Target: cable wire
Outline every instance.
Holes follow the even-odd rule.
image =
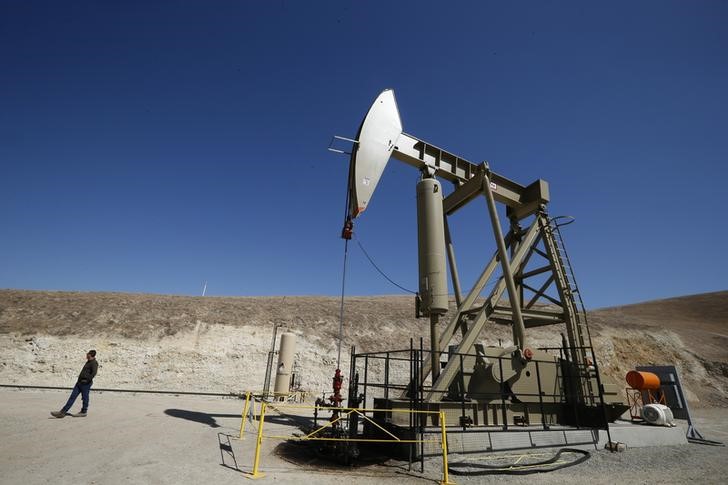
[[[491,465],[469,462],[461,462],[451,463],[448,468],[450,473],[454,475],[462,476],[505,475],[523,475],[548,472],[565,468],[579,464],[587,460],[591,457],[591,453],[585,450],[570,448],[562,448],[552,457],[546,460],[528,463],[520,463],[520,459],[514,463],[499,465]],[[581,455],[577,459],[568,462],[560,461],[562,453],[570,453]]]
[[[358,238],[355,238],[358,245],[366,257],[375,269],[389,282],[393,285],[402,290],[409,293],[413,294],[417,294],[417,292],[408,289],[398,284],[385,274],[377,265],[366,251]]]
[[[342,280],[341,289],[340,313],[340,317],[337,348],[337,369],[340,369],[341,348],[343,337],[344,310],[345,290],[346,274],[348,254],[348,242],[345,238],[344,257]]]

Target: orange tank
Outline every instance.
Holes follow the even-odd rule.
[[[626,378],[627,383],[629,384],[631,388],[642,391],[645,390],[660,390],[660,379],[656,374],[648,372],[632,370],[627,373]]]

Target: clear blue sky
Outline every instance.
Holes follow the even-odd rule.
[[[494,170],[525,185],[540,177],[551,182],[551,215],[572,214],[577,220],[564,234],[587,306],[596,307],[728,288],[728,270],[728,1],[574,2],[215,2],[44,2],[0,1],[0,287],[9,288],[199,294],[206,279],[209,295],[266,295],[339,294],[343,245],[340,238],[348,160],[325,151],[332,134],[353,136],[372,99],[384,88],[395,88],[405,130],[473,161],[488,160]],[[357,235],[380,266],[405,287],[416,287],[415,185],[418,171],[392,160],[366,214],[357,221]],[[468,211],[453,229],[465,282],[472,281],[493,249],[484,205]],[[352,246],[348,294],[390,294],[399,292],[373,270],[356,245]]]

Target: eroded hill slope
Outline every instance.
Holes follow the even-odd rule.
[[[336,337],[339,319],[339,300],[331,297],[191,297],[141,294],[56,292],[0,290],[0,384],[70,385],[75,379],[87,348],[97,348],[101,365],[96,385],[100,387],[128,387],[154,389],[232,391],[261,388],[274,325],[279,323],[299,336],[297,358],[304,386],[316,393],[327,390],[336,364]],[[697,405],[728,405],[728,291],[590,311],[591,330],[597,356],[604,372],[621,381],[626,371],[640,364],[676,364],[680,370],[691,401]],[[348,369],[348,347],[355,344],[360,352],[408,347],[410,339],[423,336],[427,347],[428,323],[414,318],[413,301],[411,297],[348,297],[346,304],[345,339],[341,368]],[[559,346],[560,327],[541,327],[527,333],[531,346]],[[486,344],[509,343],[510,328],[492,325],[481,335]]]

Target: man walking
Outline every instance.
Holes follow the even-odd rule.
[[[96,350],[89,350],[86,355],[87,361],[84,365],[77,381],[67,402],[60,412],[51,412],[51,415],[57,418],[63,418],[68,412],[73,405],[80,392],[82,398],[82,408],[80,413],[72,415],[76,417],[86,417],[89,403],[89,394],[93,379],[97,374],[98,364],[95,358],[96,354]]]

